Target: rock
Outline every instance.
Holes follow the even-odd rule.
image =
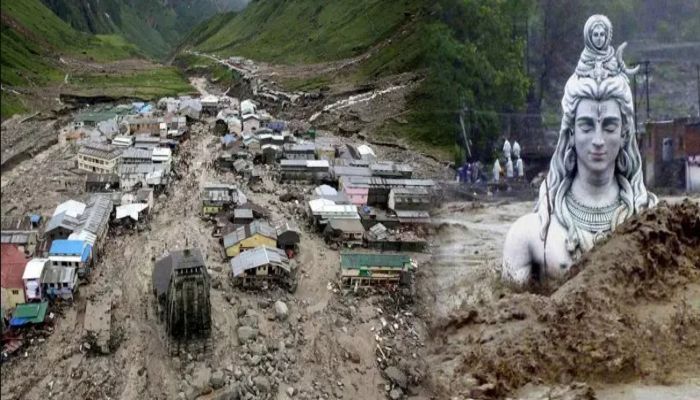
[[[209,388],[209,385],[211,377],[211,368],[204,366],[196,369],[193,374],[190,382],[189,382],[191,386],[199,391],[203,391]]]
[[[392,390],[391,390],[389,395],[392,400],[400,400],[403,395],[403,393],[400,388],[396,388]]]
[[[210,379],[210,383],[211,385],[214,389],[218,389],[222,388],[225,384],[225,381],[223,372],[219,370],[213,373]]]
[[[256,387],[260,392],[265,393],[269,392],[271,388],[270,382],[267,378],[262,376],[258,376],[253,379],[253,381]]]
[[[274,305],[275,313],[277,319],[283,321],[287,319],[288,315],[288,308],[287,306],[284,302],[277,300]]]
[[[286,392],[289,397],[293,397],[295,394],[296,393],[295,388],[290,386],[286,390]]]
[[[396,385],[404,389],[407,387],[408,380],[406,376],[401,370],[394,366],[390,366],[384,370],[384,372],[389,380]]]
[[[258,355],[256,355],[252,357],[250,363],[251,365],[255,366],[259,365],[261,361],[261,357]]]
[[[249,326],[242,326],[238,328],[237,332],[239,340],[242,343],[255,339],[258,333],[256,329]]]

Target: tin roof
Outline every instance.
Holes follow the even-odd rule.
[[[31,233],[15,232],[2,232],[0,235],[0,243],[23,245],[28,243]]]
[[[113,206],[110,196],[106,196],[101,194],[94,194],[89,200],[85,211],[79,218],[81,228],[98,236],[107,225]]]
[[[231,247],[245,239],[253,236],[259,234],[270,239],[276,240],[277,236],[276,230],[265,221],[256,220],[248,224],[240,227],[224,236],[223,240],[225,248]]]
[[[32,226],[32,216],[26,215],[24,216],[1,216],[1,227],[0,229],[4,232],[25,231],[35,231],[38,229]],[[39,215],[35,217],[40,218]],[[38,223],[39,219],[35,222]]]
[[[2,288],[9,288],[13,289],[18,288],[23,288],[23,284],[22,277],[28,260],[23,252],[19,250],[17,246],[10,244],[0,244],[0,282]]]
[[[58,266],[47,264],[45,267],[45,272],[42,278],[41,283],[69,283],[73,280],[76,270],[75,268]]]
[[[65,240],[61,239],[59,240],[54,240],[49,251],[50,257],[55,255],[58,256],[66,255],[73,256],[80,256],[82,261],[84,262],[88,260],[92,251],[92,246],[87,241],[81,240]]]
[[[121,151],[119,148],[112,145],[108,145],[93,143],[84,145],[79,149],[78,154],[82,155],[86,155],[91,157],[95,157],[107,160],[111,160],[117,158],[121,155]]]
[[[252,219],[254,218],[252,209],[246,208],[236,208],[234,211],[234,218],[237,219],[239,218],[244,219]]]
[[[317,186],[314,190],[314,194],[315,194],[319,196],[333,196],[338,194],[338,191],[334,188],[328,185],[323,185]]]
[[[30,260],[26,265],[22,278],[24,280],[33,279],[37,279],[41,278],[41,276],[49,260],[46,258],[35,258]]]
[[[69,215],[65,211],[53,216],[49,221],[46,226],[44,232],[50,232],[57,228],[62,227],[68,230],[72,231],[78,228],[80,224],[78,219]]]
[[[150,160],[153,152],[146,149],[141,148],[129,147],[123,151],[122,156],[123,159],[139,159]]]
[[[66,212],[66,215],[76,218],[83,213],[86,207],[86,204],[71,199],[58,205],[54,211],[53,216],[55,216],[63,212]]]
[[[35,303],[28,303],[18,304],[15,309],[11,320],[10,321],[10,325],[14,327],[18,326],[22,326],[26,324],[38,324],[43,323],[46,317],[46,313],[48,308],[48,302]]]
[[[374,253],[365,253],[343,252],[340,254],[341,262],[341,268],[346,269],[357,269],[371,267],[379,267],[402,268],[411,263],[411,259],[408,255],[400,254]]]
[[[365,229],[359,219],[336,219],[332,218],[328,220],[328,224],[333,230],[337,230],[348,233],[364,233]]]
[[[234,277],[239,276],[247,270],[270,264],[280,267],[287,271],[290,271],[289,260],[283,250],[266,246],[262,246],[244,252],[231,259],[230,266]]]
[[[94,247],[96,243],[97,236],[94,234],[85,230],[80,230],[70,234],[68,237],[68,240],[79,240],[84,241],[88,243],[92,246]]]

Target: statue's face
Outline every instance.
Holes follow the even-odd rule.
[[[604,26],[600,25],[596,25],[593,29],[591,36],[591,40],[596,49],[601,50],[606,42],[606,38],[607,34]]]
[[[612,99],[601,101],[582,99],[579,104],[576,111],[574,134],[574,144],[579,168],[584,168],[593,173],[600,173],[615,168],[615,161],[623,143],[622,132],[622,121],[620,107],[616,101]]]

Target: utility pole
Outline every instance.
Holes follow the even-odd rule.
[[[646,102],[646,116],[647,120],[651,120],[650,113],[649,91],[649,67],[650,61],[646,60],[645,62],[644,60],[645,68],[645,80]]]

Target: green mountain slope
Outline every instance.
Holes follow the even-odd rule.
[[[409,20],[411,15],[419,9],[424,1],[409,0],[388,2],[380,0],[342,1],[326,2],[315,0],[288,1],[273,0],[252,2],[242,13],[228,16],[222,16],[206,23],[206,29],[197,28],[185,42],[204,52],[224,54],[234,53],[253,58],[286,63],[329,61],[353,56],[366,50],[374,44],[388,37]]]
[[[79,32],[55,15],[38,0],[8,0],[2,2],[0,10],[1,19],[0,78],[2,85],[2,118],[32,108],[36,100],[52,100],[60,93],[81,95],[85,93],[95,93],[95,81],[109,74],[110,90],[103,91],[106,95],[148,97],[164,93],[169,94],[190,90],[184,78],[172,68],[163,68],[145,61],[141,52],[133,45],[116,35],[95,35]],[[145,87],[134,90],[133,86],[142,79]],[[120,64],[124,59],[133,59],[132,63]]]
[[[305,64],[322,63],[361,56],[348,73],[332,72],[310,78],[306,77],[282,83],[293,89],[312,89],[340,79],[357,84],[406,72],[416,73],[424,79],[408,99],[408,108],[402,117],[407,123],[387,122],[379,130],[379,134],[396,134],[431,146],[452,150],[462,137],[459,121],[460,108],[465,107],[482,111],[465,122],[470,133],[473,147],[488,156],[499,131],[497,112],[523,109],[529,81],[525,74],[524,61],[524,30],[517,31],[515,22],[528,13],[532,0],[495,1],[489,0],[407,0],[399,1],[365,0],[341,1],[303,0],[292,1],[268,0],[251,2],[241,13],[217,16],[195,28],[182,42],[178,58],[187,59],[186,49],[225,57],[233,55],[280,64]]]
[[[42,0],[47,7],[78,31],[100,34],[119,34],[151,56],[157,59],[163,59],[171,50],[194,25],[219,12],[242,8],[245,4],[244,0],[134,0]]]

